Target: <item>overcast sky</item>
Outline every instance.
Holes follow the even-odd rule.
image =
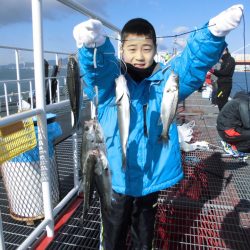
[[[131,18],[140,17],[148,19],[154,26],[158,36],[164,36],[173,35],[192,30],[202,27],[209,19],[234,4],[240,3],[237,1],[231,0],[224,1],[212,0],[177,0],[173,1],[163,0],[78,0],[77,2],[92,11],[99,16],[121,29],[126,22]],[[44,49],[50,51],[75,52],[76,48],[72,33],[73,27],[77,24],[89,18],[75,11],[55,0],[43,0],[43,33]],[[32,30],[32,23],[31,0],[2,0],[0,11],[0,45],[33,49]],[[230,33],[226,39],[229,45],[231,51],[239,50],[238,53],[243,53],[242,48],[244,44],[244,27],[242,22],[239,28]],[[158,39],[158,50],[167,50],[171,51],[174,47],[181,49],[185,44],[187,36],[181,36],[177,40],[172,38]],[[249,28],[250,20],[250,0],[242,0],[241,2],[245,8],[245,20],[246,24],[245,31],[245,43],[247,46],[250,42]],[[15,61],[13,50],[0,49],[0,64],[6,64]],[[30,52],[21,53],[21,61],[31,60],[32,56]],[[114,31],[106,30],[107,34],[114,35]],[[250,54],[250,45],[246,49]]]

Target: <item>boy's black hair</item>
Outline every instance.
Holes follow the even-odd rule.
[[[152,39],[155,46],[156,46],[156,35],[155,30],[152,24],[146,20],[142,18],[136,18],[129,20],[124,26],[121,32],[121,38],[123,43],[125,41],[127,36],[130,34],[145,35]]]

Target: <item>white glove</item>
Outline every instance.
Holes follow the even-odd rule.
[[[240,23],[242,17],[243,11],[244,8],[242,4],[237,4],[239,5],[234,5],[231,7],[222,12],[214,18],[210,19],[209,24],[209,26],[211,25],[215,25],[207,28],[212,32],[212,34],[218,37],[222,37],[226,36],[229,32],[237,27]]]
[[[105,42],[106,37],[104,35],[103,26],[101,22],[99,20],[89,19],[90,20],[81,23],[75,26],[73,30],[73,36],[76,41],[76,44],[79,49],[83,46],[90,48],[98,47],[104,44]]]

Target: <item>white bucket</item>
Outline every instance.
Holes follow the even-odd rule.
[[[7,161],[2,164],[1,167],[5,188],[6,188],[10,211],[11,216],[15,219],[25,221],[40,219],[44,217],[43,198],[42,194],[41,171],[39,161],[33,162],[15,162]],[[54,155],[50,157],[51,171],[51,191],[52,204],[54,208],[59,201],[59,186],[56,161]]]
[[[207,99],[211,98],[212,92],[212,88],[208,86],[207,86],[205,90],[202,91],[202,98],[207,98]]]

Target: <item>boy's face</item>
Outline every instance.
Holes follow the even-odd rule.
[[[137,68],[141,68],[141,69],[150,67],[153,63],[155,54],[156,54],[156,49],[152,39],[148,38],[143,35],[129,34],[123,44],[121,50],[122,55],[122,59],[127,63],[131,64],[135,67]]]

